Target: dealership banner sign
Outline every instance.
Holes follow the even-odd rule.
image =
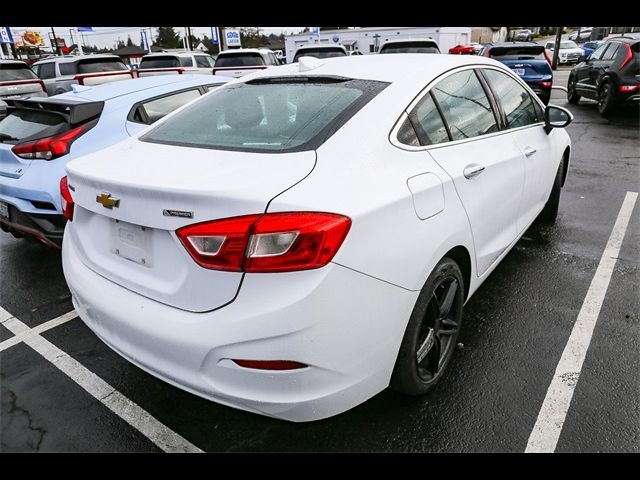
[[[14,42],[10,27],[0,27],[0,43],[6,43],[13,44]]]

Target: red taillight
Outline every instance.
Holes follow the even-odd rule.
[[[275,360],[244,360],[234,359],[233,362],[242,367],[247,368],[263,370],[294,370],[308,367],[308,365],[293,361]]]
[[[640,89],[640,84],[638,85],[620,85],[619,87],[619,91],[625,93],[631,92]]]
[[[25,143],[15,145],[12,149],[13,153],[21,158],[28,159],[38,159],[51,160],[67,154],[72,143],[88,129],[84,126],[80,126],[59,135]]]
[[[44,80],[38,80],[37,83],[39,83],[41,87],[43,92],[46,92],[46,87],[44,82],[42,81]]]
[[[624,68],[632,59],[633,57],[633,53],[629,44],[624,44],[624,45],[626,49],[626,54],[624,59],[620,67],[620,69]]]
[[[314,212],[291,212],[249,215],[186,226],[176,231],[177,236],[195,261],[205,268],[228,271],[257,273],[294,271],[318,268],[330,262],[342,244],[351,226],[351,220],[347,217],[334,214]]]
[[[74,202],[72,198],[71,193],[68,187],[67,175],[61,179],[60,184],[61,202],[63,214],[64,217],[71,221],[73,220],[74,206]]]
[[[552,65],[552,61],[549,55],[549,53],[547,49],[544,49],[544,53],[546,60],[549,64],[550,65]]]
[[[542,81],[538,83],[539,85],[540,86],[544,88],[551,88],[552,86],[552,81]]]

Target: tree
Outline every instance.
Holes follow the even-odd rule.
[[[134,46],[134,44],[132,40],[130,35],[128,35],[128,37],[127,41],[126,46],[131,47],[129,46]]]
[[[157,36],[153,44],[155,46],[162,48],[173,49],[182,47],[182,41],[180,35],[176,33],[172,27],[158,27],[157,32]]]
[[[119,39],[117,43],[116,49],[119,49],[125,47],[125,42]]]

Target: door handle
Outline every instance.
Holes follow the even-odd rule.
[[[475,165],[471,165],[467,167],[463,170],[463,174],[465,178],[470,179],[479,175],[485,170],[485,166]]]
[[[524,151],[526,157],[530,157],[534,155],[537,151],[537,150],[531,147],[526,147],[525,146]]]

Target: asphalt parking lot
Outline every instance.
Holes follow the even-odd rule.
[[[583,318],[585,299],[596,293],[604,296],[582,367],[565,380],[573,391],[563,424],[558,426],[557,452],[640,452],[640,207],[627,192],[640,191],[640,132],[637,110],[624,112],[605,120],[596,113],[595,102],[583,101],[577,106],[567,105],[565,94],[555,91],[551,102],[569,108],[576,116],[568,131],[574,143],[569,177],[563,190],[558,221],[550,228],[534,224],[466,306],[459,349],[444,379],[428,397],[406,398],[388,390],[336,418],[305,424],[292,424],[219,406],[173,387],[137,369],[107,347],[71,312],[73,308],[62,272],[59,253],[32,241],[0,234],[0,452],[259,451],[399,451],[440,452],[525,452],[549,397],[555,373],[578,317]],[[615,230],[622,205],[630,206],[630,219],[615,258],[603,253]],[[608,285],[592,281],[604,259],[613,267]],[[555,84],[566,85],[568,70],[557,71]]]

